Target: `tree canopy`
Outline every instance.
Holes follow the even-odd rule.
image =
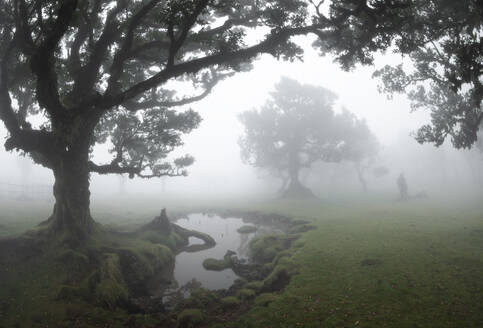
[[[391,93],[407,93],[414,109],[429,109],[431,113],[431,124],[426,124],[414,135],[419,143],[429,142],[439,146],[449,137],[456,148],[469,148],[477,141],[483,118],[482,102],[483,94],[482,76],[483,70],[483,2],[479,0],[470,1],[433,0],[431,1],[410,1],[410,19],[405,19],[398,33],[405,38],[396,42],[396,49],[409,57],[412,67],[405,67],[401,64],[394,67],[387,66],[375,73],[375,77],[381,77],[383,84],[382,90]]]
[[[340,114],[334,111],[336,95],[325,88],[308,85],[303,85],[292,79],[283,78],[275,87],[270,99],[259,110],[255,109],[242,113],[240,117],[246,131],[240,140],[242,159],[247,163],[259,168],[265,169],[280,176],[287,176],[290,182],[284,194],[288,196],[302,196],[310,194],[299,182],[299,171],[304,168],[310,168],[313,163],[318,161],[329,162],[339,162],[343,160],[353,161],[358,163],[377,152],[377,142],[364,121],[358,119],[351,113],[344,109]]]

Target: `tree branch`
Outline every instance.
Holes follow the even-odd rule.
[[[182,106],[197,102],[207,97],[212,91],[217,84],[223,79],[234,74],[230,73],[228,74],[224,74],[218,75],[209,82],[205,84],[205,89],[200,94],[175,100],[157,100],[154,94],[151,99],[141,102],[129,102],[129,101],[125,104],[125,108],[130,111],[135,112],[135,111],[148,109],[156,107],[162,107],[166,108]]]
[[[96,173],[104,175],[107,174],[128,174],[130,178],[134,178],[136,176],[144,179],[157,178],[165,176],[173,177],[182,176],[186,176],[186,172],[178,169],[171,169],[156,173],[146,174],[142,174],[142,168],[138,167],[129,166],[125,167],[118,164],[114,163],[103,165],[98,165],[91,161],[88,162],[90,172]]]
[[[37,86],[36,91],[39,104],[47,110],[51,114],[55,114],[61,117],[65,114],[65,109],[60,100],[58,86],[57,75],[55,71],[55,60],[54,53],[57,49],[59,43],[61,39],[66,32],[68,28],[74,12],[77,6],[77,0],[64,0],[61,5],[58,12],[58,17],[48,29],[48,33],[43,41],[37,49],[31,60],[31,68],[33,72],[37,77]]]
[[[110,69],[110,76],[107,89],[105,94],[111,94],[116,87],[119,79],[123,71],[124,67],[125,60],[128,59],[131,49],[133,41],[135,29],[141,24],[143,18],[158,4],[160,0],[153,0],[139,10],[131,19],[127,29],[126,36],[114,58],[113,63]]]
[[[171,41],[168,57],[167,66],[168,68],[174,66],[174,59],[177,53],[182,46],[185,42],[189,32],[195,23],[198,17],[208,4],[210,0],[202,0],[197,3],[192,14],[185,18],[183,26],[179,36],[177,38],[174,34],[173,27],[173,21],[169,22],[168,29],[168,34]]]
[[[27,125],[22,125],[12,106],[12,100],[9,91],[9,81],[8,66],[11,53],[15,47],[15,41],[12,39],[0,63],[0,118],[4,123],[9,135],[5,143],[5,150],[10,150],[17,149],[34,154],[39,152],[43,156],[36,156],[36,158],[43,158],[42,164],[48,167],[50,164],[46,158],[50,158],[55,152],[55,141],[54,136],[50,132],[43,130],[33,130],[27,127]]]
[[[315,24],[310,26],[284,29],[276,32],[272,32],[265,40],[256,45],[233,52],[225,53],[220,53],[196,59],[169,67],[156,74],[150,78],[135,85],[117,95],[102,97],[104,98],[99,104],[102,108],[107,109],[120,105],[126,101],[135,97],[171,79],[185,74],[196,73],[202,69],[216,65],[220,65],[239,60],[246,60],[254,57],[262,53],[273,53],[275,48],[293,36],[311,33],[316,33],[320,25]]]
[[[118,1],[117,6],[108,13],[102,34],[94,45],[91,55],[87,63],[81,70],[74,82],[74,87],[70,97],[77,99],[81,99],[87,95],[93,88],[98,79],[99,70],[110,45],[120,33],[120,29],[117,22],[116,17],[121,10],[125,8],[126,3],[120,5]]]
[[[208,30],[202,30],[197,33],[191,35],[187,37],[184,46],[192,45],[201,40],[206,40],[211,38],[215,35],[224,33],[231,28],[235,26],[250,26],[254,24],[250,24],[256,16],[252,16],[248,17],[233,19],[229,19],[222,25],[218,27]],[[147,51],[156,49],[169,51],[170,45],[169,41],[156,40],[142,44],[131,50],[128,56],[128,59],[132,59],[141,56],[142,53]]]

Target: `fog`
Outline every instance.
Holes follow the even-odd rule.
[[[483,327],[483,47],[483,0],[319,0],[215,1],[211,0],[61,1],[0,1],[0,327],[232,327]]]
[[[197,161],[189,169],[189,176],[145,180],[137,178],[131,180],[126,177],[91,175],[92,198],[118,195],[122,193],[134,197],[148,195],[155,197],[208,197],[212,198],[243,197],[254,198],[258,197],[273,198],[280,187],[281,181],[268,176],[263,172],[241,162],[238,140],[244,131],[238,117],[241,112],[262,106],[282,76],[294,79],[301,83],[325,87],[338,95],[338,108],[345,107],[359,118],[364,119],[382,147],[367,174],[368,192],[383,195],[389,199],[397,199],[396,177],[404,172],[411,193],[425,192],[429,197],[460,197],[481,200],[483,193],[483,155],[477,150],[455,150],[448,141],[439,148],[429,144],[421,145],[416,142],[411,134],[420,126],[429,122],[429,114],[424,111],[411,112],[410,105],[406,97],[397,95],[390,99],[378,91],[379,80],[372,78],[373,70],[387,64],[398,64],[402,58],[391,54],[378,54],[375,67],[359,67],[349,72],[344,72],[328,57],[321,58],[310,46],[311,40],[302,41],[306,52],[304,61],[288,62],[279,61],[265,55],[255,62],[252,70],[235,75],[219,84],[208,97],[187,107],[195,109],[203,118],[199,128],[184,137],[184,145],[173,152],[173,157],[187,153],[193,155]],[[352,164],[342,161],[341,163],[316,163],[312,169],[301,171],[301,180],[322,199],[334,196],[364,195]],[[8,153],[1,147],[0,152],[0,184],[34,185],[44,190],[53,184],[53,177],[50,171],[34,164],[30,159],[17,153]],[[98,147],[93,154],[97,162],[106,162],[111,159],[104,147]],[[388,168],[386,176],[375,178],[370,170],[379,165]],[[6,130],[1,126],[0,134],[4,140]]]

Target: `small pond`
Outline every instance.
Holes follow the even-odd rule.
[[[182,227],[190,230],[194,230],[208,234],[216,241],[216,245],[212,248],[192,253],[188,252],[182,252],[176,256],[174,272],[174,277],[180,287],[185,285],[194,279],[200,283],[203,288],[210,289],[226,289],[230,287],[238,277],[230,268],[222,271],[209,271],[205,269],[202,264],[206,258],[222,259],[228,250],[234,251],[239,259],[248,258],[249,247],[248,246],[250,241],[254,236],[274,232],[280,232],[276,229],[268,226],[244,222],[242,219],[230,217],[224,218],[219,216],[197,213],[189,215],[185,218],[178,219],[175,223]],[[245,225],[253,225],[257,227],[257,231],[252,233],[247,233],[241,234],[236,230]],[[202,244],[203,243],[199,238],[190,237],[190,245]]]

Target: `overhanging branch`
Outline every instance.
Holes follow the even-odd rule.
[[[262,53],[273,53],[275,48],[293,36],[315,33],[323,26],[317,24],[309,26],[294,28],[287,28],[273,33],[263,41],[256,45],[247,48],[232,52],[215,54],[174,65],[165,69],[148,79],[133,86],[117,95],[106,95],[99,105],[106,110],[121,105],[126,101],[135,97],[173,78],[181,76],[185,74],[196,73],[203,69],[216,65],[221,65],[236,61],[247,60],[256,56]]]
[[[101,174],[103,175],[108,174],[128,174],[130,178],[134,178],[136,176],[144,179],[157,178],[165,176],[174,177],[186,176],[186,171],[180,169],[174,168],[162,171],[149,173],[142,173],[143,169],[139,167],[133,166],[122,166],[114,162],[110,164],[102,165],[98,165],[91,161],[89,161],[89,168],[90,172]]]

